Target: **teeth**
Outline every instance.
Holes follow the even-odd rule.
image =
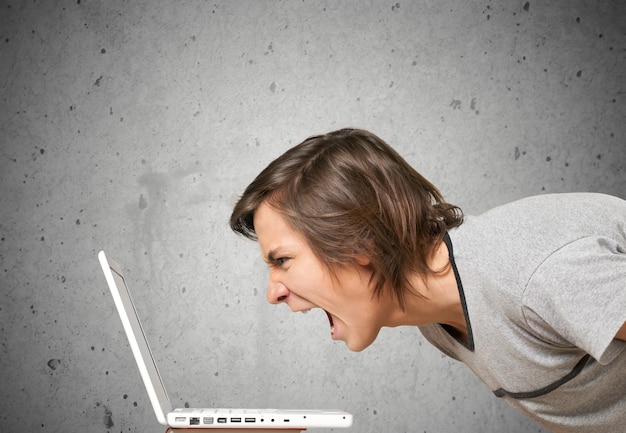
[[[334,335],[334,325],[332,317],[328,311],[326,311],[327,316],[329,321],[330,327],[331,336]]]

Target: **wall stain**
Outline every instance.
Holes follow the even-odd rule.
[[[461,104],[462,104],[460,100],[453,99],[449,105],[451,107],[456,110],[457,109],[461,109]]]
[[[519,147],[516,146],[514,156],[515,160],[517,160],[521,157],[520,156],[526,155],[526,151],[520,151]]]
[[[105,406],[104,407],[104,411],[105,411],[103,420],[105,425],[108,429],[111,429],[114,425],[112,412]]]
[[[470,105],[470,109],[474,111],[477,116],[480,113],[478,109],[477,108],[477,102],[476,98],[472,98],[471,101]]]
[[[47,366],[52,370],[56,370],[59,366],[61,364],[61,360],[59,359],[51,359],[47,362]]]

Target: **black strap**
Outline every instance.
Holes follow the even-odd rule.
[[[461,344],[469,350],[473,352],[475,348],[474,343],[473,332],[471,324],[467,305],[464,290],[457,266],[454,258],[453,245],[448,233],[447,231],[444,236],[444,241],[448,249],[449,259],[456,281],[462,307],[464,318],[466,322],[467,334],[467,340],[466,342],[454,336],[454,334],[449,331],[446,326],[442,327],[450,334]]]
[[[556,389],[576,377],[582,370],[591,356],[587,353],[576,365],[569,374],[547,386],[534,391],[526,392],[510,392],[500,388],[494,391],[494,394],[498,397],[502,397],[507,396],[516,399],[526,399],[538,397],[546,394]]]

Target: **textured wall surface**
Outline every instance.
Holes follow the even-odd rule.
[[[264,296],[266,270],[255,245],[230,233],[226,222],[239,193],[269,161],[307,136],[346,126],[366,127],[384,138],[468,214],[525,196],[550,192],[595,191],[626,197],[626,3],[622,1],[451,1],[171,1],[5,1],[0,2],[0,262],[0,432],[160,432],[95,256],[103,248],[125,265],[137,306],[175,406],[338,407],[356,414],[354,432],[539,432],[543,430],[496,399],[465,367],[443,357],[412,328],[385,329],[372,347],[357,355],[329,339],[327,320],[321,311],[295,316],[285,306],[268,306]]]

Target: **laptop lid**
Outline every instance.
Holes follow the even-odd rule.
[[[136,310],[126,284],[122,270],[118,264],[106,257],[103,250],[98,255],[99,260],[120,317],[131,348],[159,424],[167,425],[167,414],[172,411],[172,406],[158,370]]]

